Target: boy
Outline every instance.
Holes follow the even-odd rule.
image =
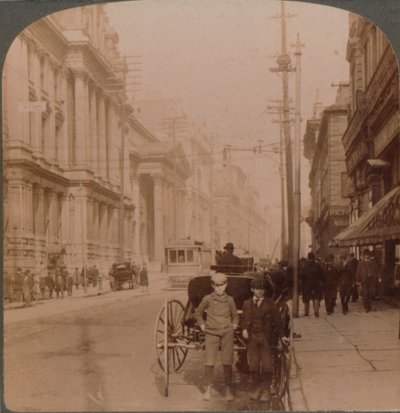
[[[244,302],[241,323],[243,337],[248,340],[247,351],[250,371],[254,388],[254,390],[250,397],[253,400],[258,400],[265,402],[270,401],[270,395],[269,391],[272,381],[273,362],[274,350],[278,342],[280,321],[279,313],[272,299],[265,296],[266,280],[262,274],[258,274],[251,282],[251,290],[254,296]],[[263,378],[263,383],[260,385],[261,378]]]
[[[225,293],[227,286],[227,276],[222,273],[216,273],[211,276],[211,284],[214,291],[210,294],[205,296],[195,311],[194,316],[199,326],[205,333],[205,349],[206,355],[205,378],[206,384],[203,399],[207,401],[211,399],[211,387],[213,376],[213,369],[217,354],[220,348],[226,386],[226,400],[231,402],[234,398],[232,392],[232,373],[234,330],[238,327],[239,319],[236,306],[233,298]],[[203,317],[204,311],[207,311],[207,316],[205,321]]]

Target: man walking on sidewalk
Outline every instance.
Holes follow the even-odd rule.
[[[314,309],[314,313],[315,317],[319,317],[319,312],[320,300],[322,299],[323,289],[323,271],[322,267],[320,263],[316,261],[314,252],[309,252],[307,258],[307,260],[302,268],[301,277],[302,293],[302,297],[304,305],[304,315],[309,317],[310,305],[310,300],[312,300]]]
[[[372,301],[376,294],[381,278],[380,272],[378,266],[371,253],[368,249],[365,249],[362,257],[358,263],[356,275],[356,279],[361,287],[361,293],[363,301],[364,308],[366,312],[371,311],[372,307]]]
[[[327,256],[323,269],[324,271],[324,296],[326,311],[328,315],[333,314],[337,296],[338,280],[338,272],[336,267],[334,263],[334,256],[331,254]]]
[[[357,287],[355,280],[355,276],[357,268],[357,261],[354,257],[354,253],[349,253],[347,258],[341,270],[339,281],[339,291],[343,314],[346,315],[350,309],[348,305],[352,294],[353,289]]]

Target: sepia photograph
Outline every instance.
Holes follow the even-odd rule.
[[[0,27],[2,167],[2,289],[3,295],[2,388],[0,412],[296,411],[400,411],[400,108],[399,104],[400,4],[394,1],[274,0],[70,0],[52,1],[0,0]]]

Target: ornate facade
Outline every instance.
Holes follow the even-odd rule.
[[[351,115],[348,127],[343,137],[343,144],[345,148],[347,171],[352,182],[350,220],[353,225],[388,193],[400,184],[399,111],[399,79],[396,58],[390,45],[381,31],[370,22],[359,16],[351,14],[349,37],[347,47],[347,59],[350,65],[351,103]],[[374,236],[370,234],[368,238],[363,239],[363,234],[359,233],[356,239],[351,240],[351,234],[340,240],[340,243],[348,246],[375,245],[376,255],[386,262],[393,262],[396,246],[400,241],[400,231],[386,239],[384,228],[381,226]],[[386,228],[393,229],[393,224]],[[383,211],[376,211],[377,215]]]
[[[45,17],[25,29],[15,40],[9,50],[3,72],[4,222],[4,270],[14,270],[16,266],[37,270],[41,263],[47,264],[49,253],[62,252],[68,269],[94,264],[107,270],[112,262],[122,259],[143,259],[162,261],[165,236],[169,230],[168,214],[172,209],[169,189],[177,183],[183,185],[189,174],[184,155],[178,149],[180,168],[174,168],[169,158],[172,149],[163,147],[157,139],[136,120],[127,101],[124,84],[128,69],[125,59],[118,51],[118,35],[109,25],[103,4],[71,9]]]

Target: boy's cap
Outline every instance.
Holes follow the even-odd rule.
[[[211,278],[211,282],[215,284],[222,284],[226,282],[227,282],[227,276],[223,273],[217,273],[219,272],[212,274]]]
[[[252,279],[250,284],[251,286],[251,288],[260,289],[264,289],[265,287],[265,277],[261,274],[257,274],[255,278]]]

